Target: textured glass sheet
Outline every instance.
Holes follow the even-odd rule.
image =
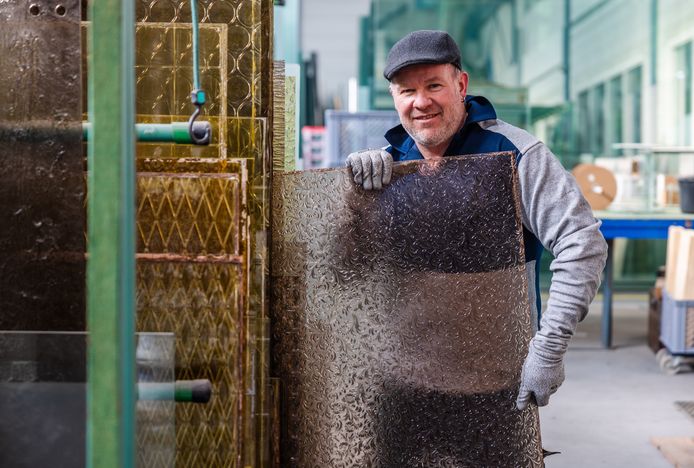
[[[272,147],[273,171],[283,171],[285,159],[285,65],[285,61],[275,61],[273,68],[273,112]]]
[[[192,33],[190,24],[160,23],[136,23],[136,122],[141,123],[158,123],[187,122],[193,111],[190,95],[193,88],[192,77]],[[227,50],[227,26],[223,24],[201,24],[199,32],[199,63],[200,83],[206,94],[206,101],[200,120],[210,121],[212,128],[211,144],[206,146],[154,143],[137,143],[138,158],[155,157],[177,157],[214,158],[225,157],[227,134],[227,92],[226,77],[228,73]],[[82,70],[83,105],[86,110],[87,71],[86,64],[86,45],[89,22],[82,22],[81,32],[83,53]]]
[[[192,30],[190,24],[150,23],[138,23],[136,27],[136,69],[137,89],[136,114],[173,116],[192,114],[194,107],[189,96],[193,88],[192,69]],[[226,51],[227,47],[227,26],[223,24],[201,24],[199,30],[199,67],[200,84],[206,95],[204,110],[204,116],[226,117],[227,88],[225,78],[228,72]]]
[[[137,273],[137,329],[174,333],[176,337],[177,379],[210,379],[213,389],[211,400],[206,404],[176,404],[176,466],[197,467],[235,466],[240,452],[240,419],[242,322],[240,304],[241,265],[222,263],[162,262],[138,260]]]
[[[31,330],[83,330],[85,325],[85,229],[83,160],[80,122],[81,115],[79,1],[68,0],[61,3],[65,9],[63,17],[57,14],[52,3],[35,2],[36,16],[29,11],[30,4],[25,2],[0,2],[0,161],[0,311],[0,329]]]
[[[235,174],[188,174],[138,173],[138,193],[137,228],[140,253],[174,253],[184,255],[239,255],[240,213],[240,183],[239,176]]]
[[[149,400],[139,399],[136,407],[137,447],[137,463],[138,467],[157,468],[168,468],[174,466],[176,443],[175,412],[176,402],[172,400]],[[175,336],[171,333],[138,333],[137,338],[136,355],[138,384],[147,385],[175,384]]]
[[[299,99],[299,69],[298,65],[286,64],[285,91],[285,154],[284,171],[292,171],[296,169],[296,163],[298,148],[297,146],[298,138]]]
[[[205,2],[200,2],[198,14],[200,22],[207,23],[227,24],[228,37],[227,58],[229,67],[225,85],[228,90],[227,111],[229,116],[249,117],[268,116],[271,103],[271,47],[268,31],[273,27],[269,17],[272,12],[272,2],[268,0],[212,0]],[[183,23],[190,23],[190,4],[184,0],[137,0],[136,5],[136,13],[138,21],[146,22]]]
[[[538,413],[535,407],[519,412],[515,407],[521,369],[531,334],[530,312],[513,153],[448,158],[436,164],[417,162],[396,165],[393,183],[381,192],[364,192],[351,182],[346,169],[276,174],[273,189],[273,359],[285,393],[282,462],[287,466],[385,466],[527,467],[542,466]]]
[[[86,358],[88,335],[83,332],[0,332],[0,432],[0,467],[85,467],[86,427],[87,418],[86,409]],[[175,440],[174,401],[138,401],[136,410],[137,424],[137,458],[139,466],[156,467],[173,467]],[[137,364],[138,382],[173,384],[174,360],[173,336],[165,334],[137,334]]]
[[[243,259],[239,254],[245,184],[239,175],[223,171],[244,169],[243,164],[216,160],[179,161],[171,160],[139,161],[150,170],[169,171],[169,173],[138,173],[138,199],[137,222],[139,234],[137,276],[137,329],[143,330],[174,333],[176,337],[177,379],[210,379],[214,392],[209,403],[204,405],[180,404],[176,406],[176,466],[233,466],[239,457],[240,447],[243,342],[242,283]]]

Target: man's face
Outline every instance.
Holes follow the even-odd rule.
[[[466,114],[464,102],[469,76],[464,72],[458,72],[454,66],[447,64],[421,64],[407,67],[397,73],[391,82],[391,93],[402,125],[419,146],[443,154],[456,132],[462,127]]]

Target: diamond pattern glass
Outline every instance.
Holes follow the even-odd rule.
[[[240,238],[245,186],[239,174],[222,171],[243,169],[243,164],[223,164],[219,160],[190,162],[170,160],[140,161],[150,169],[173,172],[139,172],[138,177],[138,256],[137,327],[141,330],[173,332],[176,336],[177,378],[187,380],[206,378],[213,383],[212,401],[204,405],[178,404],[176,408],[176,464],[180,466],[231,466],[239,459],[241,443],[240,433],[241,421],[243,317],[242,287],[243,269]]]
[[[174,174],[140,173],[138,177],[139,192],[137,226],[142,253],[171,253],[181,255],[239,255],[240,193],[240,182],[238,174]]]
[[[241,272],[240,265],[225,263],[162,262],[138,260],[137,323],[138,329],[174,332],[176,338],[177,380],[210,379],[214,390],[208,404],[190,404],[180,403],[176,405],[176,466],[234,466],[240,452],[241,338],[240,296]]]
[[[531,334],[530,314],[514,154],[498,153],[395,165],[393,182],[384,191],[364,191],[354,186],[347,169],[275,174],[273,190],[273,242],[272,265],[274,373],[283,380],[284,396],[282,466],[386,466],[469,466],[528,467],[543,466],[537,407],[518,412],[515,406],[521,371]]]

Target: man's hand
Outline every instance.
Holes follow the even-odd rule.
[[[564,380],[565,376],[564,372],[563,357],[566,347],[565,343],[555,343],[538,333],[530,342],[529,351],[522,370],[520,390],[516,403],[518,410],[524,410],[533,397],[538,406],[546,406],[551,395],[555,393]]]
[[[375,149],[370,149],[353,153],[349,155],[346,162],[347,166],[351,168],[355,183],[362,186],[364,190],[379,189],[390,183],[392,173],[393,159],[391,154],[383,150]]]

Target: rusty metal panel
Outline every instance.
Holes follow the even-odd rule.
[[[84,200],[85,188],[81,130],[80,39],[80,5],[78,0],[57,1],[44,0],[33,2],[0,2],[0,181],[0,270],[0,329],[29,330],[83,330],[85,326],[85,219]]]
[[[395,165],[394,182],[382,191],[366,192],[353,186],[346,169],[274,174],[272,264],[274,373],[283,380],[282,466],[384,466],[474,466],[523,467],[542,466],[538,412],[535,406],[519,412],[515,406],[521,371],[531,334],[531,325],[514,154],[501,153]]]

